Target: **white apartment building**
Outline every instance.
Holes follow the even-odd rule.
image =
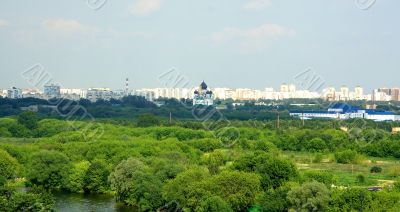
[[[78,100],[82,98],[86,98],[87,94],[87,91],[83,89],[71,88],[64,88],[60,89],[61,98],[64,98],[74,100]]]
[[[113,97],[113,93],[110,88],[89,88],[87,91],[87,93],[86,98],[91,101],[94,102],[95,102],[100,99],[105,100],[109,100]]]
[[[24,97],[22,95],[22,89],[14,87],[13,87],[7,90],[7,97],[12,99],[16,99]]]

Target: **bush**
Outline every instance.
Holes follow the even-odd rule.
[[[343,150],[345,151],[337,152],[335,154],[335,158],[337,162],[338,163],[347,164],[356,163],[359,156],[356,151],[350,150]]]
[[[382,168],[378,166],[373,166],[372,168],[371,166],[370,172],[373,173],[381,173],[382,172]]]
[[[362,174],[360,174],[356,176],[356,179],[359,184],[364,184],[366,180],[364,175]]]
[[[287,198],[291,205],[291,208],[297,211],[325,211],[329,205],[330,197],[330,192],[328,188],[324,184],[316,182],[311,182],[303,184],[301,187],[296,187],[287,193]]]
[[[152,114],[140,114],[137,121],[137,126],[141,127],[145,127],[156,126],[160,124],[160,121],[157,116],[156,116]]]
[[[335,177],[332,173],[324,171],[308,171],[304,173],[304,177],[306,181],[316,181],[324,184],[327,186],[331,186],[331,185],[336,183],[336,181]]]
[[[0,178],[4,178],[1,181],[5,182],[5,180],[14,178],[16,174],[16,170],[18,169],[18,165],[17,160],[8,154],[9,153],[1,149],[0,150]]]
[[[29,169],[27,171],[27,177],[32,184],[44,186],[46,189],[57,188],[66,184],[67,179],[72,168],[68,157],[62,153],[55,151],[51,151],[43,150],[33,154],[30,161],[28,165]]]
[[[315,155],[312,161],[314,163],[321,163],[323,159],[323,155],[319,153]]]

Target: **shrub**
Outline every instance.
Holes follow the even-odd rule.
[[[362,174],[360,174],[356,176],[356,179],[359,184],[364,184],[366,180],[364,175]]]
[[[3,178],[2,181],[5,182],[5,180],[14,178],[16,174],[16,170],[18,169],[18,164],[17,160],[10,155],[5,151],[1,149],[0,150],[0,178]]]
[[[350,150],[343,150],[345,151],[337,152],[335,154],[335,158],[337,162],[337,163],[348,164],[352,163],[356,163],[359,156],[358,155],[356,151]]]
[[[372,168],[371,166],[370,172],[373,173],[381,173],[382,172],[382,168],[378,166],[373,166]]]
[[[316,181],[324,184],[327,186],[329,186],[336,183],[336,181],[335,177],[332,173],[324,171],[308,171],[304,173],[304,177],[306,181]]]
[[[321,163],[323,159],[323,155],[319,153],[315,155],[312,161],[314,163]]]

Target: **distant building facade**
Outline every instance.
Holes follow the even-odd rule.
[[[16,99],[23,98],[22,93],[22,89],[14,87],[13,87],[7,90],[7,97],[12,99]]]
[[[44,87],[43,94],[46,99],[61,98],[61,94],[60,89],[62,88],[58,85],[53,85],[53,84],[51,85],[45,85]]]
[[[336,119],[341,120],[359,118],[363,119],[367,119],[375,121],[400,121],[400,116],[392,112],[372,109],[362,109],[357,107],[353,107],[346,104],[341,103],[337,103],[331,107],[327,110],[294,110],[290,111],[290,116],[297,117],[304,119]]]
[[[113,97],[113,93],[110,88],[89,88],[87,91],[86,98],[92,102],[96,102],[96,101],[101,99],[102,100],[109,100]]]

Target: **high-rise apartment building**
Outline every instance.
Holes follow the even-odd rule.
[[[58,85],[50,84],[52,85],[46,85],[44,86],[44,90],[43,92],[44,96],[46,99],[61,98],[61,94],[60,91],[61,87]]]
[[[7,90],[7,97],[12,99],[16,99],[24,97],[22,95],[22,89],[14,87],[13,87]]]
[[[400,101],[400,88],[392,88],[391,91],[391,100],[394,101]]]

